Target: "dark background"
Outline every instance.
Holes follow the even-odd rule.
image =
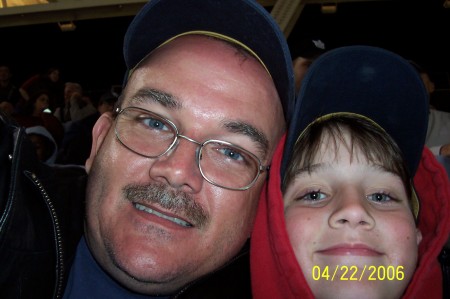
[[[132,18],[128,17],[119,17],[117,18],[79,21],[75,22],[77,27],[75,31],[62,32],[57,23],[4,28],[0,28],[0,62],[8,65],[12,68],[14,83],[20,83],[36,73],[44,72],[51,67],[59,67],[64,81],[73,81],[80,82],[85,90],[97,94],[115,84],[121,84],[125,69],[122,53],[122,44],[126,29]]]
[[[324,40],[328,48],[354,44],[364,44],[382,47],[398,53],[408,59],[413,60],[429,71],[440,88],[450,88],[450,8],[443,8],[443,0],[423,0],[417,1],[412,0],[408,1],[382,1],[347,3],[338,3],[336,14],[321,14],[319,5],[306,5],[294,29],[288,39],[290,45],[294,53],[298,42],[302,42],[302,37],[318,37]]]
[[[443,0],[402,1],[383,1],[338,3],[336,14],[322,14],[318,4],[307,4],[303,10],[294,29],[287,40],[294,54],[299,43],[312,38],[319,38],[325,42],[327,49],[350,44],[365,44],[383,47],[415,61],[430,71],[438,89],[450,89],[450,9],[443,8]],[[0,28],[0,62],[11,66],[14,76],[14,82],[18,85],[30,76],[54,66],[61,68],[63,80],[80,82],[86,90],[97,96],[114,84],[121,84],[125,69],[122,53],[123,36],[132,17],[118,17],[116,18],[79,21],[75,22],[77,27],[75,31],[61,32],[57,23],[25,26]]]

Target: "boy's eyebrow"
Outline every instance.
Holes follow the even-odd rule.
[[[396,176],[400,176],[399,177],[401,176],[396,172],[394,170],[390,169],[385,166],[381,164],[372,164],[371,167],[382,172],[386,172]]]
[[[315,164],[311,164],[304,167],[295,169],[294,174],[295,177],[302,175],[306,173],[310,174],[311,173],[319,171],[321,169],[325,169],[327,164],[321,163],[317,163]]]
[[[168,108],[174,109],[178,109],[182,108],[182,104],[172,95],[168,93],[158,90],[150,88],[142,88],[137,91],[130,99],[130,105],[132,106],[138,103],[152,102],[156,102]]]
[[[296,169],[294,173],[294,176],[298,176],[302,175],[306,173],[311,173],[316,172],[330,168],[330,164],[328,163],[317,163],[315,164],[307,165],[307,166],[300,168]],[[389,169],[383,165],[379,164],[370,164],[369,167],[370,167],[377,171],[389,173],[396,176],[400,175],[394,171],[390,169]]]
[[[225,120],[222,125],[229,132],[243,135],[248,137],[258,145],[259,151],[265,160],[268,151],[269,145],[268,139],[265,134],[247,122],[232,120]],[[159,103],[165,107],[172,109],[181,109],[183,106],[181,102],[176,99],[173,95],[153,88],[141,88],[131,98],[128,105],[132,106],[140,103],[153,102]]]

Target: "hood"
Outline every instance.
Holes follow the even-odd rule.
[[[42,161],[48,164],[54,164],[57,156],[57,152],[58,150],[57,145],[54,139],[50,133],[45,127],[41,126],[34,126],[26,128],[26,132],[29,136],[29,134],[34,134],[43,136],[49,140],[53,146],[53,150],[52,153],[49,158],[45,161]]]
[[[289,299],[299,298],[306,299],[314,297],[298,264],[289,240],[286,229],[281,189],[281,183],[280,168],[284,144],[284,138],[276,150],[268,180],[262,192],[251,240],[250,259],[252,279],[252,290],[254,299],[269,299],[278,298]],[[440,265],[437,258],[450,233],[450,184],[444,168],[438,162],[429,149],[424,148],[421,160],[414,181],[415,187],[421,202],[418,224],[423,236],[422,241],[419,246],[419,256],[417,269],[411,281],[402,298],[442,298],[442,275]]]

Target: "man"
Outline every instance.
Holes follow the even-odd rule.
[[[124,54],[128,70],[124,90],[114,113],[103,113],[94,127],[92,152],[87,161],[86,217],[84,234],[81,239],[77,201],[66,202],[84,181],[77,178],[69,192],[65,191],[63,199],[53,200],[63,188],[62,184],[46,189],[54,177],[65,179],[58,171],[48,175],[19,168],[18,153],[5,151],[0,162],[14,173],[11,179],[5,174],[1,179],[13,187],[22,184],[26,194],[17,194],[2,187],[1,191],[9,201],[0,204],[8,212],[2,217],[0,241],[7,240],[14,243],[14,248],[4,241],[0,245],[0,258],[6,272],[0,274],[0,297],[30,298],[34,296],[60,298],[149,298],[250,298],[250,288],[247,241],[251,231],[258,199],[275,146],[283,134],[293,102],[294,89],[291,60],[285,39],[274,21],[263,7],[251,0],[218,1],[214,0],[153,0],[144,6],[130,25],[125,37]],[[40,217],[27,206],[27,213],[16,213],[15,202],[28,203],[21,195],[42,196],[46,204],[43,208],[35,198],[33,202],[44,213],[47,206],[52,218],[47,223],[29,226],[27,220]],[[37,251],[28,239],[23,239],[26,234],[39,237],[39,262],[26,253]],[[55,234],[49,236],[41,231],[53,228]],[[15,233],[11,222],[22,229]],[[8,136],[9,125],[1,133]],[[7,218],[17,216],[21,221]]]

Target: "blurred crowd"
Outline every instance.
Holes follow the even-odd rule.
[[[107,111],[112,111],[121,91],[120,86],[112,84],[109,88],[96,94],[85,90],[79,82],[64,81],[58,68],[50,67],[43,73],[38,73],[19,83],[13,80],[13,73],[10,66],[0,64],[0,110],[12,118],[20,125],[26,128],[27,133],[35,146],[39,159],[50,164],[70,164],[83,165],[89,155],[92,141],[91,133],[93,126],[100,115]]]

